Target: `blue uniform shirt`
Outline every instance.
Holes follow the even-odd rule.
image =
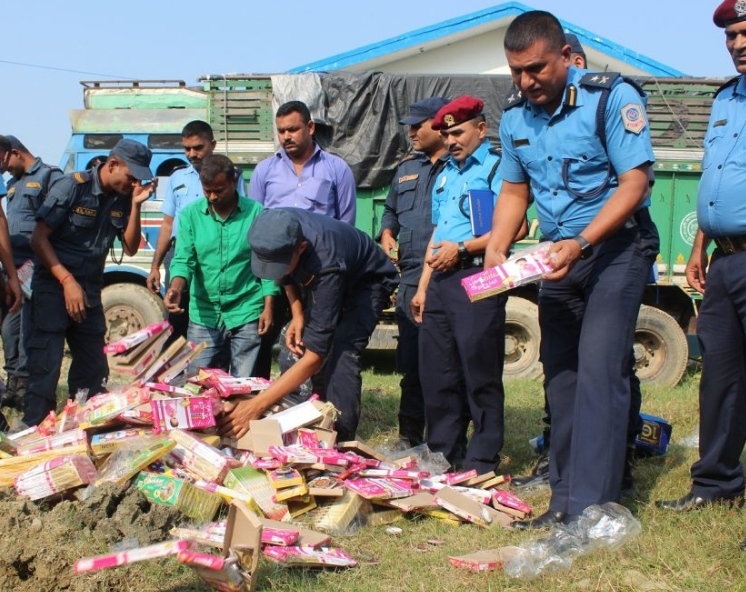
[[[282,208],[293,212],[300,225],[303,237],[308,244],[290,278],[304,293],[305,321],[303,340],[305,347],[321,356],[326,356],[330,350],[345,300],[360,289],[379,285],[392,294],[399,282],[398,271],[380,248],[368,235],[348,224],[323,215],[295,208]]]
[[[3,178],[1,173],[0,176],[0,197],[2,197],[6,195],[7,194],[7,190],[4,179]]]
[[[746,78],[742,74],[736,83],[721,90],[715,98],[704,143],[705,150],[698,195],[697,214],[699,227],[709,237],[720,237],[741,235],[746,234],[746,201],[744,193],[746,186]]]
[[[122,233],[127,224],[131,209],[131,198],[115,194],[105,195],[99,181],[99,166],[91,170],[64,175],[51,187],[47,196],[36,215],[37,221],[44,221],[53,231],[50,236],[51,245],[60,261],[83,287],[92,307],[100,303],[100,294],[103,284],[103,272],[107,255],[115,238]],[[35,263],[33,281],[34,286],[43,283],[59,286],[58,282],[47,268],[37,259]]]
[[[173,218],[173,224],[171,238],[178,235],[178,215],[181,210],[198,199],[203,198],[204,194],[198,172],[191,164],[173,172],[169,178],[167,190],[161,206],[161,212]],[[245,197],[245,191],[242,173],[237,169],[238,179],[237,189],[240,196]]]
[[[15,266],[19,266],[34,256],[30,244],[30,240],[36,221],[36,214],[43,202],[49,189],[54,182],[63,176],[62,171],[45,164],[37,157],[30,168],[18,179],[14,178],[10,180],[7,192],[7,203],[6,212]]]
[[[490,189],[498,196],[502,185],[501,165],[494,176],[490,187],[488,187],[488,178],[496,163],[500,162],[500,157],[486,139],[464,162],[462,167],[451,157],[436,180],[432,195],[432,222],[436,227],[433,237],[433,244],[442,241],[460,242],[474,238],[471,229],[471,219],[462,213],[461,207],[468,213],[468,191],[474,189]]]
[[[598,136],[596,116],[602,89],[580,85],[580,79],[588,72],[571,67],[568,72],[567,86],[562,102],[552,116],[541,106],[535,106],[526,101],[504,111],[500,126],[500,136],[503,154],[499,172],[504,180],[516,183],[529,181],[532,197],[535,201],[542,236],[555,241],[572,237],[583,231],[618,187],[618,176],[636,167],[655,162],[642,97],[632,86],[617,79],[611,90],[605,111],[606,151]]]
[[[449,157],[447,153],[433,163],[427,155],[421,153],[417,154],[401,162],[392,181],[386,201],[381,226],[381,230],[388,229],[398,240],[398,264],[401,270],[401,284],[416,286],[419,282],[425,251],[433,233],[431,196],[435,181]]]

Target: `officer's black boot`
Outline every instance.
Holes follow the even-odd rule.
[[[627,445],[626,452],[621,492],[621,497],[629,497],[633,495],[635,490],[634,485],[633,475],[635,452],[635,445]]]
[[[14,405],[15,409],[22,412],[24,409],[24,397],[27,389],[28,383],[28,379],[25,377],[17,377],[16,381],[15,400]]]
[[[15,407],[16,405],[17,396],[16,392],[18,379],[15,375],[9,375],[6,384],[6,390],[0,396],[0,407]]]
[[[536,462],[529,475],[515,477],[511,479],[511,486],[518,489],[528,489],[540,486],[548,483],[549,477],[550,445],[550,428],[544,429],[544,446]]]

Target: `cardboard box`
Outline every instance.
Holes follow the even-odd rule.
[[[493,527],[500,526],[508,528],[512,522],[512,518],[498,511],[491,507],[480,503],[461,493],[450,487],[445,487],[436,493],[434,497],[436,503],[450,512],[463,519],[483,527]]]
[[[255,588],[261,548],[261,538],[263,526],[261,521],[245,504],[236,500],[231,504],[226,524],[226,530],[224,542],[224,556],[229,557],[232,550],[237,553],[240,566],[244,579],[246,592],[252,592]]]

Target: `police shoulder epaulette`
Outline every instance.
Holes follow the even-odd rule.
[[[398,164],[399,165],[403,164],[403,163],[414,159],[418,156],[418,152],[411,151],[410,152],[404,155],[400,160]]]
[[[176,166],[171,170],[170,175],[171,175],[178,171],[186,169],[190,165],[186,164],[182,164],[177,166]]]
[[[726,89],[736,85],[741,78],[741,76],[737,76],[729,80],[724,84],[717,89],[713,97],[717,97],[720,92]]]
[[[89,171],[79,171],[74,173],[73,174],[73,178],[77,183],[81,184],[87,182],[91,179],[91,175]]]
[[[516,106],[524,103],[526,99],[522,95],[521,91],[515,88],[514,88],[506,98],[503,103],[502,107],[504,111]]]
[[[590,72],[581,77],[579,84],[587,87],[606,88],[611,88],[616,82],[622,74],[614,72],[608,72],[598,73]]]
[[[494,155],[501,157],[502,153],[501,149],[497,148],[493,146],[489,146],[488,152]]]

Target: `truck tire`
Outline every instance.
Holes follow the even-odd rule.
[[[640,309],[636,326],[634,342],[635,370],[641,382],[662,387],[673,387],[680,381],[686,369],[688,358],[688,347],[685,334],[674,318],[662,310],[643,304]]]
[[[543,376],[543,369],[539,359],[540,353],[540,330],[538,320],[538,306],[531,301],[518,297],[510,297],[507,302],[506,311],[504,378],[534,379]]]
[[[167,318],[167,312],[162,300],[143,286],[129,283],[117,283],[104,288],[102,292],[102,302],[107,325],[106,343],[115,341],[150,324],[158,322]]]

